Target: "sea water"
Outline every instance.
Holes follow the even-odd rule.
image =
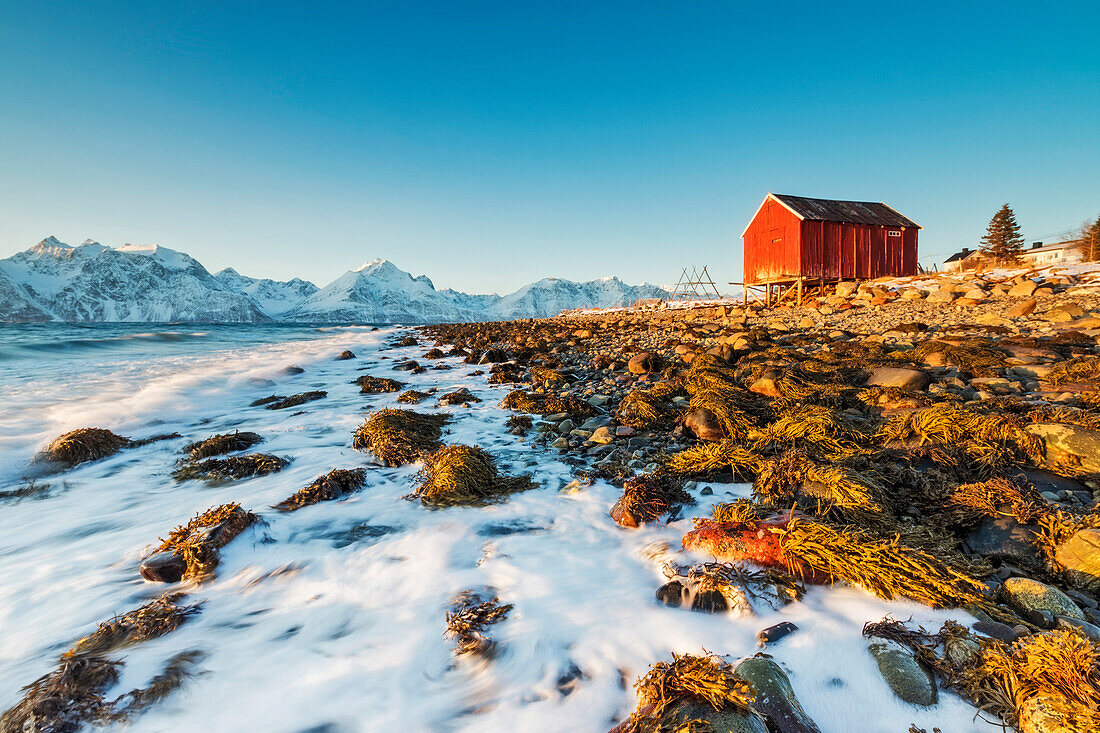
[[[800,630],[766,650],[787,672],[801,703],[824,731],[898,733],[910,725],[954,731],[987,731],[974,709],[946,692],[935,708],[915,708],[892,696],[860,636],[863,624],[889,614],[934,628],[962,613],[880,600],[854,588],[810,588],[803,600],[779,610],[758,607],[756,616],[714,615],[664,607],[654,597],[664,563],[709,559],[683,554],[679,540],[711,503],[748,495],[748,485],[706,484],[715,490],[675,522],[633,530],[620,529],[607,514],[621,490],[601,482],[565,491],[576,471],[558,453],[537,449],[504,430],[508,412],[496,406],[510,388],[490,385],[456,357],[441,360],[452,368],[413,375],[391,369],[401,359],[418,358],[431,346],[388,348],[409,329],[286,325],[23,325],[0,326],[0,493],[18,490],[41,468],[32,458],[54,437],[77,427],[99,426],[136,439],[177,431],[182,437],[123,451],[107,459],[36,479],[36,493],[0,499],[0,710],[18,702],[22,687],[53,669],[60,654],[99,623],[151,600],[168,587],[140,579],[140,560],[175,526],[213,505],[237,501],[267,520],[226,547],[214,579],[185,586],[188,602],[202,602],[201,613],[170,634],[111,655],[125,663],[112,697],[143,685],[180,651],[201,650],[205,655],[188,684],[128,725],[135,731],[264,731],[270,733],[371,731],[605,731],[635,708],[633,681],[673,653],[712,651],[734,661],[757,652],[756,631],[785,620]],[[351,433],[373,409],[395,406],[396,395],[362,395],[351,381],[362,374],[394,377],[421,391],[467,387],[484,401],[469,407],[416,407],[452,415],[444,441],[480,445],[494,455],[503,471],[529,473],[540,487],[489,507],[430,510],[403,498],[414,488],[417,466],[385,469],[351,447]],[[292,462],[280,473],[217,485],[171,478],[184,443],[233,430],[255,431],[265,439],[252,450],[285,456]],[[445,631],[444,611],[459,591],[490,588],[514,607],[506,620],[489,629],[499,651],[492,660],[455,659]],[[269,508],[332,468],[367,467],[367,487],[350,497],[282,515]],[[249,406],[258,397],[326,389],[327,398],[280,412]],[[358,359],[334,360],[346,348]]]

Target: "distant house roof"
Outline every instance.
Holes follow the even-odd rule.
[[[811,198],[781,194],[769,194],[801,219],[806,220],[887,226],[910,227],[921,228],[917,224],[883,203],[865,202]]]
[[[1070,248],[1076,245],[1076,241],[1069,240],[1036,247],[1032,246],[1032,247],[1021,250],[1021,255],[1024,256],[1036,253],[1045,252]]]
[[[963,260],[979,254],[979,250],[971,250],[966,248],[956,253],[945,260],[945,264],[948,263]]]

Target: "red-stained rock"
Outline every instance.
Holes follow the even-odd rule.
[[[710,520],[702,523],[684,536],[682,543],[684,548],[708,553],[721,561],[750,561],[765,567],[787,568],[787,562],[780,543],[780,535],[776,530],[785,529],[789,520],[789,515],[781,515],[761,522],[721,522]]]

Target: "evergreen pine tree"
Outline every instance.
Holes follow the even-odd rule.
[[[994,216],[988,226],[986,234],[981,239],[980,251],[988,258],[999,263],[1013,263],[1017,262],[1025,241],[1020,233],[1020,227],[1016,221],[1014,212],[1006,202]]]
[[[1095,261],[1100,260],[1100,215],[1093,221],[1087,221],[1081,228],[1077,242],[1077,247],[1081,254],[1084,261]]]

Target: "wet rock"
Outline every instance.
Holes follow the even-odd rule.
[[[420,368],[420,365],[414,360],[408,360],[398,364],[393,367],[394,370],[403,371],[413,371]]]
[[[661,366],[661,360],[659,356],[648,352],[641,352],[630,359],[627,365],[628,371],[634,374],[643,374],[660,370]]]
[[[683,425],[700,440],[715,441],[725,438],[725,431],[713,412],[705,408],[700,408],[689,413],[684,417]]]
[[[1050,468],[1069,472],[1073,475],[1100,475],[1100,430],[1091,429],[1075,425],[1059,423],[1034,423],[1026,427],[1027,431],[1042,438],[1046,449],[1044,465]]]
[[[692,600],[691,606],[691,610],[709,613],[722,613],[729,610],[729,605],[725,597],[719,592],[715,590],[701,590],[696,592]]]
[[[737,675],[751,684],[757,694],[753,706],[756,711],[765,716],[769,729],[780,733],[820,733],[820,729],[803,709],[796,697],[787,676],[779,666],[771,660],[763,657],[753,657],[740,662],[735,669]]]
[[[300,367],[295,365],[291,365],[286,367],[282,370],[284,374],[291,375],[296,375],[304,373],[306,371]]]
[[[656,592],[656,598],[662,603],[670,607],[679,608],[683,606],[688,600],[690,593],[680,580],[671,580],[658,588]]]
[[[1025,619],[1045,628],[1050,628],[1054,616],[1062,615],[1072,619],[1084,621],[1085,617],[1079,607],[1067,596],[1062,591],[1029,578],[1014,577],[1006,580],[1001,587],[1001,594],[1007,602],[1020,611]]]
[[[1024,564],[1040,562],[1039,554],[1033,542],[1035,534],[1033,528],[1019,524],[1015,518],[1009,515],[995,518],[986,518],[965,539],[966,546],[971,553],[991,558],[1007,558]]]
[[[1066,569],[1066,577],[1074,586],[1093,593],[1100,592],[1100,529],[1090,528],[1078,531],[1055,549],[1054,560]]]
[[[701,720],[705,722],[713,733],[770,733],[761,718],[751,713],[742,713],[730,710],[715,711],[710,705],[699,703],[688,703],[677,708],[672,712],[678,720]],[[612,733],[621,730],[617,727]]]
[[[937,688],[932,677],[917,661],[909,650],[896,642],[879,639],[873,639],[869,645],[869,649],[884,679],[896,695],[905,702],[921,706],[935,705],[938,699]]]
[[[975,622],[972,626],[973,630],[991,638],[1011,643],[1017,640],[1018,634],[1012,627],[1000,622],[983,620]]]
[[[1055,628],[1072,629],[1080,631],[1092,641],[1100,643],[1100,628],[1090,622],[1059,615],[1055,616]]]
[[[483,353],[478,363],[499,363],[508,361],[508,356],[502,349],[492,348]]]
[[[893,387],[910,390],[922,390],[931,382],[929,376],[921,370],[892,367],[878,367],[872,371],[866,385],[875,386]]]
[[[140,573],[143,578],[149,581],[171,583],[179,582],[186,571],[186,562],[184,558],[171,551],[164,551],[152,554],[141,563]]]
[[[768,627],[757,632],[756,637],[758,644],[762,647],[770,643],[776,642],[798,630],[798,626],[791,622],[782,622]]]
[[[345,350],[337,356],[335,360],[349,360],[358,358],[353,352],[349,350]]]

